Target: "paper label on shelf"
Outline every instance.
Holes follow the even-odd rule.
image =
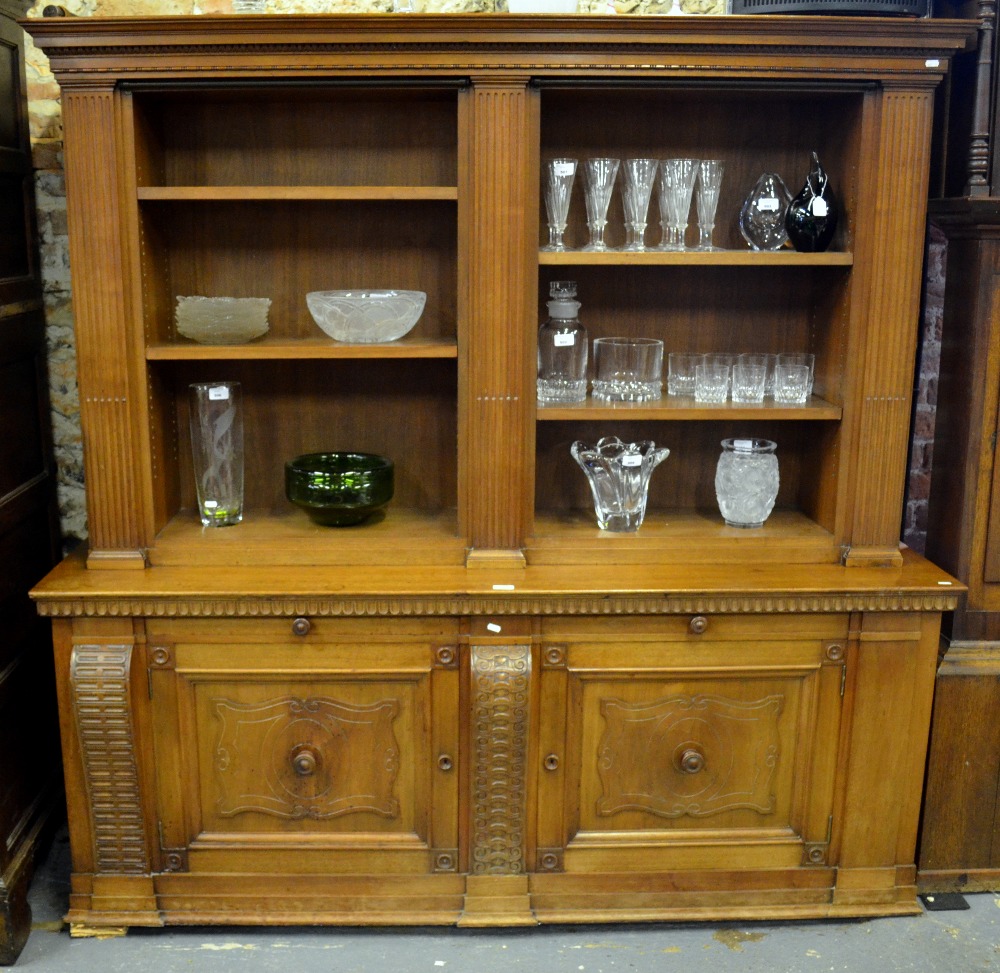
[[[828,205],[826,201],[823,197],[813,197],[810,203],[810,209],[814,216],[823,217],[828,214]]]
[[[741,451],[753,451],[753,440],[733,440],[733,446],[734,450]]]
[[[758,210],[768,212],[774,212],[778,210],[780,205],[778,199],[774,197],[765,197],[758,200],[757,205]]]
[[[223,401],[229,399],[229,389],[224,386],[216,386],[218,387],[213,387],[208,390],[208,399],[214,401]]]
[[[574,333],[558,333],[554,335],[553,342],[555,347],[565,347],[575,345],[576,337]]]
[[[575,167],[573,163],[567,162],[557,162],[553,164],[553,171],[555,175],[564,176],[573,175],[575,171]]]
[[[622,455],[622,467],[636,467],[642,465],[642,455],[638,453],[626,453]]]
[[[499,624],[491,622],[486,625],[487,630],[493,633],[499,633],[503,630]]]

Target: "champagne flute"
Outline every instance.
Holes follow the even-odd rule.
[[[684,237],[687,227],[693,189],[698,172],[699,160],[691,159],[663,159],[660,164],[660,173],[658,182],[660,219],[662,230],[662,239],[656,250],[673,251],[681,251],[685,249]]]
[[[562,252],[568,249],[563,242],[567,221],[571,195],[577,168],[577,159],[558,158],[547,162],[545,166],[546,181],[544,195],[548,219],[549,243],[539,249],[548,252]]]
[[[696,249],[700,251],[711,251],[719,249],[713,246],[712,239],[715,222],[715,216],[724,168],[724,163],[719,160],[702,160],[699,166],[696,197],[697,201],[699,240]]]
[[[605,242],[604,235],[607,222],[607,215],[619,166],[621,160],[608,158],[591,158],[584,163],[585,193],[590,239],[587,245],[581,248],[585,251],[606,251],[610,249]]]
[[[622,191],[626,233],[626,243],[622,249],[626,251],[646,251],[644,239],[649,204],[653,186],[658,168],[658,160],[652,159],[635,158],[626,160],[624,165]]]

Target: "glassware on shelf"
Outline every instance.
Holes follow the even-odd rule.
[[[741,356],[733,366],[731,395],[733,403],[741,403],[750,404],[763,402],[765,393],[767,373],[767,364],[746,360]]]
[[[647,217],[650,199],[659,164],[657,159],[632,158],[626,160],[623,169],[622,196],[625,219],[626,241],[622,249],[626,251],[646,251],[644,236],[647,224]]]
[[[658,339],[613,337],[594,339],[594,366],[593,397],[607,401],[621,401],[640,402],[657,400],[661,397],[662,381],[663,341]]]
[[[741,353],[737,359],[737,363],[743,363],[763,366],[765,370],[765,379],[764,392],[765,398],[773,397],[774,389],[774,371],[778,355],[769,353]]]
[[[193,466],[200,520],[205,527],[219,527],[237,524],[242,520],[244,476],[243,424],[240,382],[212,382],[190,384],[190,426]]]
[[[698,172],[699,160],[691,159],[663,159],[660,164],[658,184],[658,200],[662,233],[661,243],[655,249],[669,251],[681,251],[685,249],[685,235],[688,223],[693,189]]]
[[[635,532],[641,525],[645,516],[650,478],[655,467],[668,457],[670,451],[649,440],[626,444],[617,437],[604,437],[594,447],[577,440],[571,447],[571,455],[587,476],[593,499],[598,526],[603,530],[615,532]]]
[[[544,196],[548,220],[549,242],[540,249],[547,252],[563,252],[569,249],[565,246],[564,238],[570,203],[577,167],[577,159],[557,158],[545,163],[545,181]]]
[[[699,239],[696,249],[700,251],[713,251],[718,249],[713,244],[713,236],[716,212],[724,169],[724,163],[719,160],[701,160],[699,164],[696,193]]]
[[[829,178],[820,163],[817,153],[812,152],[812,168],[807,176],[805,185],[790,203],[786,216],[785,224],[788,235],[796,250],[802,252],[823,252],[829,247],[835,233],[839,214],[839,203],[829,183]]]
[[[577,286],[574,281],[553,281],[550,285],[549,317],[539,329],[537,361],[537,398],[540,403],[572,403],[585,401],[587,386],[588,338],[586,330],[578,318],[580,303],[576,300]]]
[[[761,527],[773,510],[779,487],[779,472],[775,442],[763,439],[724,439],[716,470],[715,486],[718,505],[726,524],[733,527],[750,528]]]
[[[776,402],[787,404],[803,404],[807,402],[813,390],[814,367],[815,361],[814,355],[810,353],[784,353],[778,355],[776,360],[774,398]]]
[[[743,237],[754,251],[775,251],[781,249],[789,240],[784,223],[792,197],[778,173],[766,172],[761,175],[743,203],[739,218],[739,227]]]
[[[728,400],[731,371],[731,365],[726,361],[717,359],[712,356],[705,356],[701,362],[696,365],[694,398],[697,403],[724,403]]]
[[[695,388],[695,367],[703,361],[703,355],[690,353],[671,352],[668,356],[668,395],[676,397],[693,397]]]
[[[604,252],[610,250],[605,241],[605,231],[607,224],[607,215],[620,163],[619,159],[603,158],[592,158],[584,162],[585,198],[589,236],[589,241],[581,250],[592,252]]]

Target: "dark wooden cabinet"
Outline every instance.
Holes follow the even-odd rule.
[[[27,120],[21,31],[13,19],[24,12],[19,2],[0,0],[0,630],[4,631],[0,644],[0,963],[11,963],[17,958],[31,928],[26,889],[49,827],[62,805],[57,715],[48,626],[37,617],[27,591],[53,566],[59,555],[49,425],[43,310],[34,231],[34,198]]]

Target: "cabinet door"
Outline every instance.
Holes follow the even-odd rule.
[[[149,664],[163,871],[216,872],[223,870],[294,873],[424,873],[457,871],[457,790],[458,684],[457,651],[447,622],[401,621],[393,626],[357,620],[317,620],[304,635],[292,635],[291,621],[173,623],[149,633]],[[307,619],[298,619],[298,632],[308,627]]]
[[[839,723],[846,620],[837,616],[735,618],[591,620],[589,633],[585,623],[560,623],[543,645],[542,694],[542,719],[539,837],[539,870],[575,873],[728,869],[790,869],[827,863]]]

